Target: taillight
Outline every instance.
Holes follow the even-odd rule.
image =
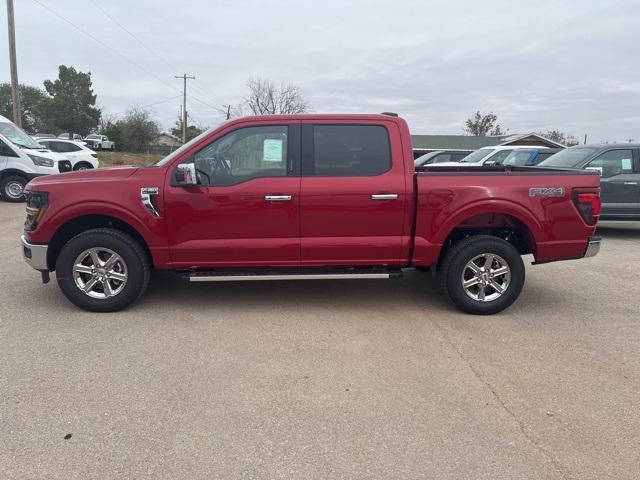
[[[27,204],[26,208],[27,216],[24,226],[26,231],[33,231],[43,217],[48,207],[48,193],[44,192],[35,192],[31,191],[25,193]]]
[[[591,193],[576,193],[574,196],[574,202],[584,221],[589,225],[595,225],[601,212],[601,201],[599,193],[589,192]]]

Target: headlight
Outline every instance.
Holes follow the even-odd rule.
[[[54,165],[54,161],[51,159],[31,154],[28,154],[28,155],[36,166],[51,167],[55,166]]]
[[[25,194],[27,202],[27,217],[24,225],[25,231],[33,231],[37,226],[39,222],[42,218],[48,207],[49,201],[48,193],[44,192],[28,191]]]

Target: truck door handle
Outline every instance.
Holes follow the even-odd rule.
[[[263,198],[267,201],[276,202],[289,201],[292,199],[292,195],[267,195]]]
[[[371,197],[372,200],[394,200],[398,198],[398,194],[372,194]]]
[[[625,180],[624,185],[638,185],[638,182],[632,181],[626,181]]]

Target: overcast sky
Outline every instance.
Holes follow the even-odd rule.
[[[143,106],[163,101],[149,108],[165,130],[178,118],[182,83],[172,76],[186,72],[197,77],[189,83],[189,91],[200,100],[188,99],[188,111],[198,124],[211,127],[219,123],[223,116],[210,107],[239,103],[245,92],[247,78],[259,76],[300,85],[315,112],[398,112],[408,120],[414,134],[461,134],[464,122],[476,110],[497,112],[501,124],[514,134],[556,128],[581,138],[587,132],[590,142],[640,140],[640,4],[639,0],[504,1],[352,0],[218,0],[214,1],[116,0],[95,0],[106,12],[157,54],[152,54],[88,0],[38,0],[110,47],[113,51],[73,27],[32,0],[15,0],[19,82],[37,86],[57,76],[57,65],[64,64],[91,73],[98,102],[105,112],[116,114],[132,105]],[[6,33],[0,36],[0,59],[5,68],[1,81],[10,80]]]

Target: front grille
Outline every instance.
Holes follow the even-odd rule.
[[[70,161],[66,160],[63,160],[58,162],[58,168],[60,173],[68,172],[72,170],[72,166]]]

